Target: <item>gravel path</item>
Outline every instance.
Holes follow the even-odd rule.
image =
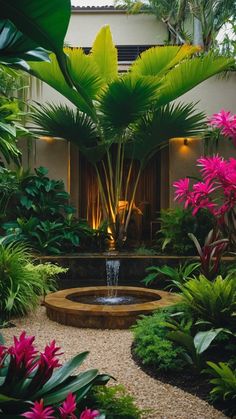
[[[149,408],[153,409],[152,414],[145,414],[145,419],[222,419],[226,417],[203,401],[175,387],[157,381],[148,376],[141,370],[136,365],[131,358],[130,349],[132,342],[132,336],[131,332],[124,330],[103,330],[81,329],[61,325],[51,321],[47,318],[43,307],[40,307],[37,312],[26,318],[20,319],[15,322],[17,328],[3,329],[2,331],[7,344],[10,344],[14,335],[18,336],[22,330],[26,330],[27,334],[36,335],[36,344],[38,348],[42,350],[46,344],[54,338],[56,339],[56,343],[63,348],[64,352],[63,356],[65,360],[76,354],[88,349],[90,353],[86,361],[83,365],[84,368],[97,368],[102,372],[106,372],[116,377],[118,383],[122,383],[135,397],[138,405],[143,408]]]

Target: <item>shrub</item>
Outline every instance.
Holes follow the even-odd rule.
[[[158,243],[160,244],[162,251],[173,254],[182,255],[194,255],[196,252],[194,245],[188,235],[189,232],[197,236],[199,241],[202,245],[207,234],[213,227],[214,222],[211,214],[206,210],[202,210],[197,213],[195,217],[192,215],[190,210],[185,210],[178,208],[173,209],[162,210],[160,219],[161,223],[161,228],[158,234],[159,236]]]
[[[149,365],[160,371],[179,371],[184,367],[185,363],[181,357],[184,353],[184,349],[178,346],[167,338],[169,330],[164,324],[170,317],[168,311],[159,311],[150,316],[144,316],[132,327],[134,335],[135,351],[138,357],[144,365]]]
[[[183,301],[196,318],[212,324],[214,327],[224,327],[226,328],[235,327],[235,320],[234,313],[236,309],[236,282],[234,277],[229,276],[224,279],[220,276],[216,277],[212,282],[202,275],[201,274],[198,278],[192,279],[180,286],[182,293]]]
[[[38,305],[39,297],[56,288],[53,279],[56,273],[64,272],[65,270],[52,264],[40,265],[33,265],[32,261],[32,257],[25,246],[19,243],[13,243],[6,245],[0,244],[0,314],[3,321],[14,315],[23,315],[34,308]]]

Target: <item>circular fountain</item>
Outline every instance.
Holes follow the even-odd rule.
[[[137,319],[140,314],[150,314],[159,308],[174,304],[179,301],[179,296],[168,292],[135,287],[126,287],[119,286],[111,289],[117,296],[111,297],[107,296],[108,287],[88,287],[67,289],[50,294],[46,296],[45,303],[47,314],[50,319],[60,323],[77,327],[86,328],[113,329],[122,329],[129,328]]]
[[[75,288],[63,290],[47,295],[45,299],[45,304],[48,317],[53,320],[63,324],[84,328],[115,329],[124,329],[128,328],[135,323],[140,314],[150,314],[159,308],[174,304],[179,301],[180,297],[172,293],[163,291],[136,287],[118,286],[118,282],[120,263],[118,259],[112,260],[110,259],[106,261],[107,282],[107,286],[93,287]]]

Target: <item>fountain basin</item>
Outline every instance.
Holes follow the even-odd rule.
[[[47,315],[51,320],[67,325],[83,328],[112,329],[126,329],[135,323],[140,314],[150,314],[154,311],[160,308],[175,304],[180,301],[180,297],[173,293],[157,290],[135,287],[130,287],[122,286],[112,287],[113,292],[116,292],[119,298],[126,295],[135,297],[136,301],[140,296],[142,302],[133,304],[109,304],[94,304],[79,302],[81,296],[81,301],[90,296],[101,298],[107,297],[108,287],[104,286],[102,287],[94,287],[74,288],[62,290],[54,293],[48,294],[45,299],[45,303]],[[75,297],[77,301],[72,301]]]

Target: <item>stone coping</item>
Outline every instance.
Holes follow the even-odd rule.
[[[59,291],[49,294],[45,298],[45,304],[48,317],[52,320],[65,324],[80,327],[100,328],[103,329],[107,328],[114,329],[116,328],[121,329],[127,328],[134,324],[140,314],[149,314],[158,309],[166,306],[173,305],[180,301],[181,297],[176,294],[159,290],[155,290],[137,287],[119,286],[113,288],[124,294],[127,292],[137,295],[142,295],[153,296],[153,301],[136,304],[124,305],[105,305],[85,304],[69,300],[67,296],[76,295],[84,295],[97,294],[104,295],[107,291],[107,286],[101,287],[91,287],[73,288]]]

